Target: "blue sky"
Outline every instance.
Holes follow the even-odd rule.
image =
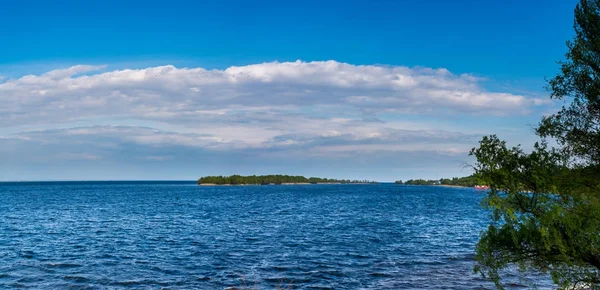
[[[543,87],[545,78],[554,75],[566,50],[565,41],[572,37],[572,13],[576,1],[405,1],[62,1],[58,4],[45,1],[9,1],[0,12],[0,25],[4,27],[0,52],[0,98],[5,105],[0,111],[0,180],[193,179],[206,174],[251,174],[282,173],[390,181],[418,177],[435,178],[470,174],[462,165],[473,161],[466,154],[484,134],[496,133],[514,144],[530,144],[536,139],[531,128],[544,115],[561,105],[549,101]]]

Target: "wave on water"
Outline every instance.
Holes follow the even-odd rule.
[[[180,182],[113,182],[67,183],[19,183],[1,184],[0,223],[0,255],[4,258],[0,270],[0,288],[26,287],[52,289],[75,288],[156,288],[183,289],[243,289],[244,283],[260,285],[260,289],[275,289],[283,284],[298,289],[488,289],[494,285],[473,272],[475,244],[481,231],[487,226],[487,214],[478,206],[482,197],[473,190],[439,187],[418,187],[377,184],[359,186],[343,185],[216,187],[202,187]],[[552,286],[548,277],[533,275],[525,280],[536,282],[541,289]],[[517,274],[508,274],[509,289],[526,288]]]

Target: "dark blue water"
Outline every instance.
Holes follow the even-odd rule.
[[[189,183],[100,182],[92,183],[58,183],[5,183],[0,185],[0,288],[31,287],[52,289],[73,288],[112,288],[223,289],[227,287],[247,285],[259,289],[271,289],[280,285],[294,289],[468,289],[491,288],[492,284],[472,272],[474,246],[482,229],[486,227],[488,216],[478,205],[482,195],[471,189],[390,185],[321,185],[202,187]],[[522,286],[516,279],[513,288]]]

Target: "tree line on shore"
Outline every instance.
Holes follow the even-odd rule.
[[[309,183],[313,184],[322,183],[340,183],[344,184],[359,183],[376,183],[376,182],[365,180],[333,179],[314,177],[307,178],[303,176],[279,175],[254,175],[250,176],[232,175],[230,176],[207,176],[199,178],[197,182],[199,184],[233,185],[263,185],[272,184],[295,183]]]
[[[413,179],[411,179],[405,182],[401,180],[396,181],[395,184],[416,185],[448,185],[459,186],[472,187],[478,184],[476,179],[474,175],[463,177],[453,177],[452,179],[448,178],[442,178],[438,180]]]

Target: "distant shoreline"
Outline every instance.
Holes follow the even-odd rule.
[[[442,186],[450,187],[463,188],[468,188],[473,187],[479,184],[479,182],[475,175],[469,175],[471,176],[449,178],[433,179],[425,180],[427,179],[411,179],[405,182],[400,181],[402,180],[397,180],[394,184],[415,185]]]
[[[359,180],[339,179],[327,178],[296,176],[276,174],[277,175],[259,175],[243,176],[239,175],[223,176],[205,176],[198,179],[197,184],[206,186],[223,185],[295,185],[318,184],[354,184],[377,183],[366,180]]]
[[[469,186],[453,185],[441,184],[439,185],[432,185],[435,186],[447,187],[462,188],[472,188]]]
[[[407,184],[403,184],[401,185],[414,186],[426,186],[443,187],[460,188],[474,188],[471,186],[453,185],[447,184]]]
[[[331,182],[332,183],[327,182],[309,183],[300,182],[298,183],[283,183],[277,184],[273,183],[267,184],[226,184],[204,183],[200,183],[197,185],[202,186],[259,186],[280,185],[321,185],[325,184],[330,185],[339,185],[344,184],[342,185],[361,184],[376,184],[374,183],[351,183]]]

